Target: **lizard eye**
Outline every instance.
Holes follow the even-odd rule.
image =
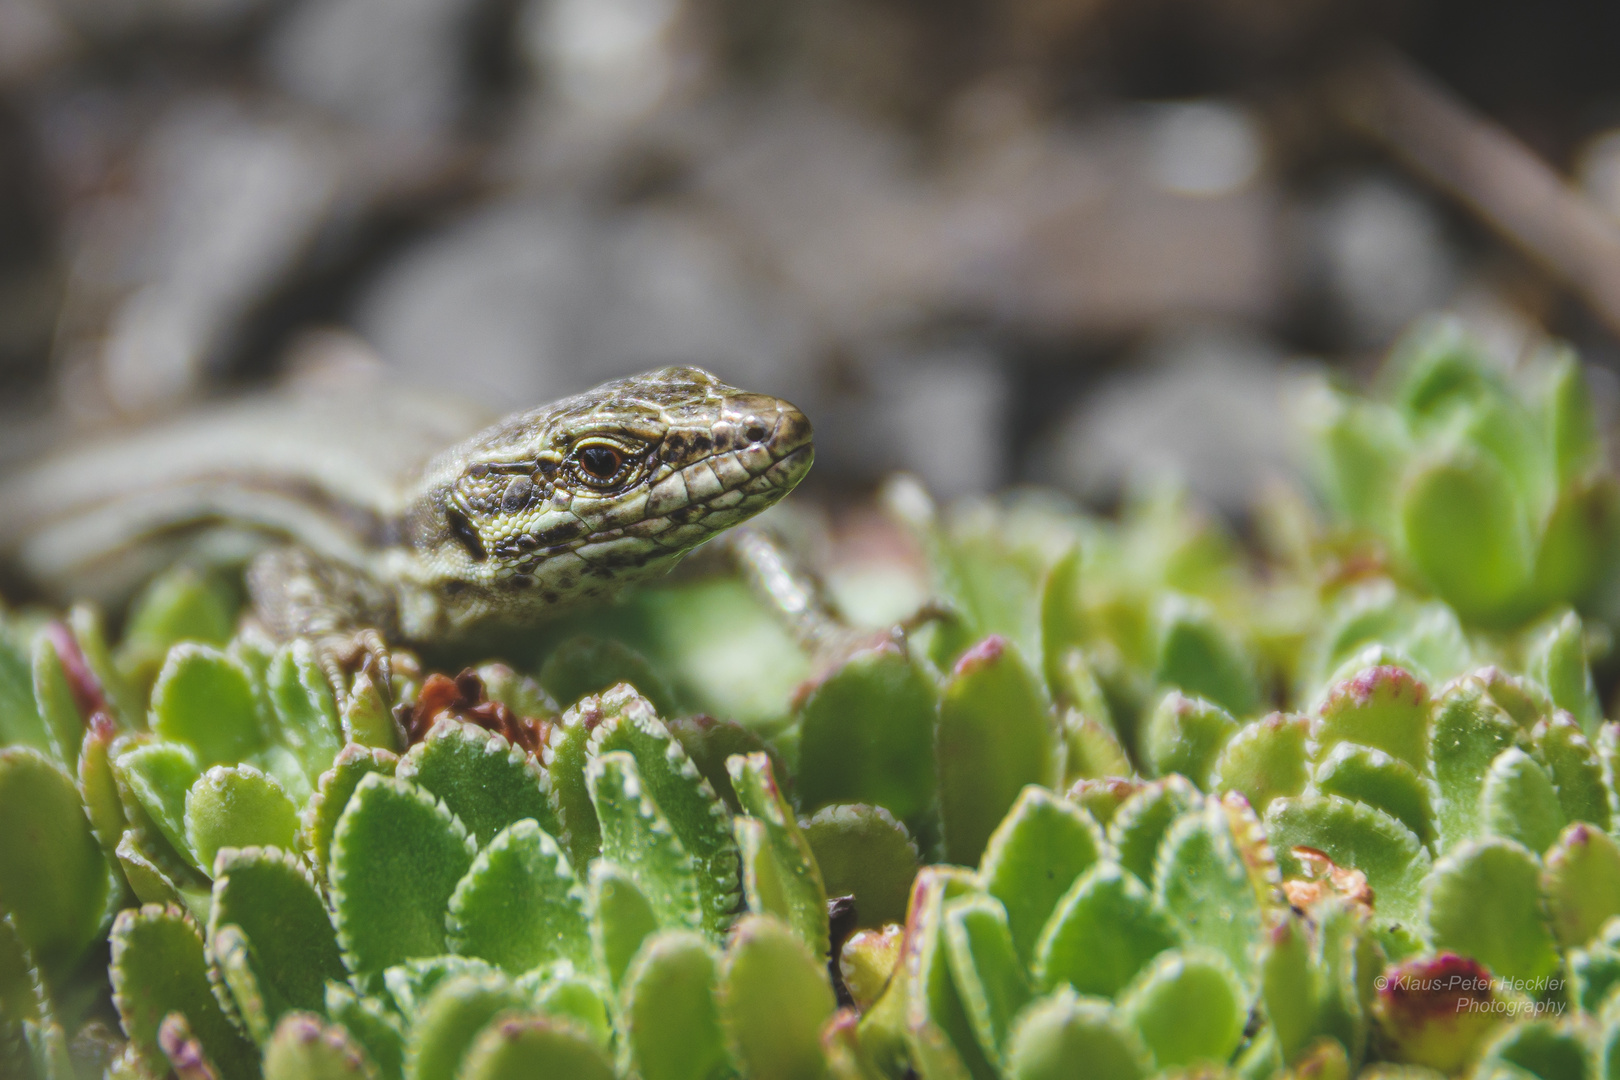
[[[572,471],[581,482],[595,488],[604,489],[614,487],[625,479],[631,463],[630,455],[622,446],[604,440],[587,442],[577,446],[572,456]]]

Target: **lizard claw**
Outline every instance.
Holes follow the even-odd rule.
[[[315,641],[317,660],[333,691],[340,713],[346,709],[359,679],[363,676],[381,696],[385,705],[391,706],[393,693],[392,681],[396,666],[395,658],[378,630],[368,628],[349,632],[324,635]]]

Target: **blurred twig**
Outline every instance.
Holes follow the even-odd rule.
[[[1620,226],[1509,132],[1483,116],[1402,57],[1388,50],[1366,53],[1344,71],[1332,88],[1334,106],[1352,125],[1384,145],[1413,170],[1466,205],[1505,238],[1575,289],[1613,331],[1620,335]]]

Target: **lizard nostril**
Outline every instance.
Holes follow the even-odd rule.
[[[764,441],[767,435],[767,428],[761,423],[755,420],[747,428],[744,434],[747,440],[751,443],[758,443]]]
[[[528,504],[535,489],[533,481],[527,476],[517,476],[507,486],[502,497],[502,510],[508,513],[515,513],[525,508]]]

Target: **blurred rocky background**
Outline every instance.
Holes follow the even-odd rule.
[[[290,378],[392,379],[507,412],[662,362],[690,362],[801,403],[818,423],[817,486],[860,486],[905,467],[944,496],[1039,480],[1107,504],[1137,475],[1169,469],[1233,513],[1289,456],[1279,401],[1315,368],[1360,375],[1421,312],[1448,309],[1482,329],[1509,360],[1549,332],[1577,343],[1603,390],[1620,356],[1620,5],[1566,0],[435,0],[0,0],[0,468],[83,431],[105,431]]]

